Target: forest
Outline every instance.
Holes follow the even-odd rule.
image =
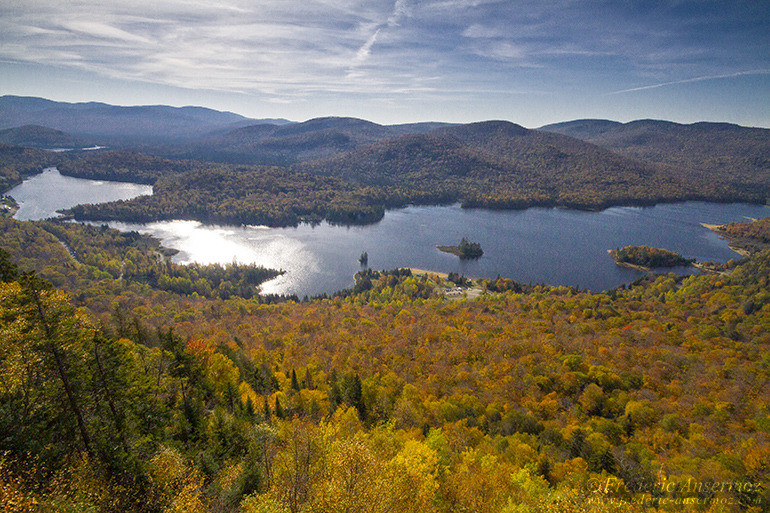
[[[59,168],[62,173],[79,177],[140,182],[154,184],[154,195],[119,202],[74,207],[70,213],[78,220],[117,220],[140,222],[170,219],[191,219],[205,222],[291,226],[301,222],[319,222],[323,220],[343,224],[373,223],[381,219],[385,209],[414,204],[445,204],[461,202],[463,206],[504,209],[559,205],[585,209],[596,209],[619,204],[641,204],[690,199],[763,202],[766,194],[761,189],[749,191],[734,186],[726,174],[722,179],[695,183],[686,173],[670,173],[645,164],[627,162],[598,148],[587,154],[568,157],[562,151],[535,141],[523,160],[500,160],[493,152],[511,152],[503,137],[499,142],[501,146],[479,152],[448,136],[410,135],[331,159],[298,164],[290,168],[246,165],[208,164],[192,161],[173,161],[142,155],[105,152],[62,163]]]
[[[91,283],[106,280],[126,284],[148,285],[152,289],[163,290],[196,297],[225,299],[236,296],[248,299],[259,295],[259,285],[279,275],[282,271],[249,264],[205,265],[197,264],[181,265],[171,262],[169,258],[176,251],[163,248],[156,239],[133,232],[124,233],[107,227],[52,221],[26,223],[0,218],[0,232],[3,236],[3,246],[21,257],[22,262],[41,272],[50,282],[86,297]]]
[[[375,222],[384,216],[384,205],[372,199],[374,194],[367,188],[354,186],[334,178],[287,172],[281,168],[218,165],[210,168],[165,176],[154,182],[153,195],[140,197],[132,200],[93,205],[78,205],[68,211],[75,219],[96,221],[115,220],[138,222],[173,219],[189,219],[212,223],[278,226],[294,226],[301,222],[318,223],[324,220],[341,224],[359,224]]]
[[[602,292],[519,283],[505,277],[474,281],[458,275],[417,274],[407,269],[361,270],[352,289],[313,299],[262,295],[259,286],[283,272],[251,265],[181,265],[171,262],[173,252],[148,236],[60,220],[21,222],[0,216],[0,502],[7,511],[287,513],[312,512],[482,512],[519,513],[692,511],[757,513],[770,509],[770,255],[767,219],[712,228],[750,255],[724,264],[707,262],[711,275],[648,274],[630,285]],[[352,119],[328,118],[280,127],[264,124],[211,135],[206,156],[189,151],[196,144],[126,147],[109,151],[56,153],[0,144],[0,194],[51,165],[72,176],[153,184],[154,194],[129,201],[73,207],[69,216],[89,221],[191,219],[205,222],[283,226],[326,221],[343,224],[376,223],[393,206],[460,202],[464,207],[521,208],[537,205],[588,209],[691,199],[766,203],[770,191],[763,130],[742,146],[729,137],[734,126],[672,128],[665,125],[588,123],[580,128],[606,147],[505,122],[387,127]],[[670,260],[665,250],[622,248],[641,266]],[[696,156],[689,155],[687,134],[704,143]],[[181,157],[210,158],[216,145],[223,144],[219,163]]]
[[[720,179],[728,169],[732,175],[732,179],[737,187],[747,190],[766,190],[770,182],[770,176],[767,172],[770,162],[770,142],[767,129],[745,127],[727,123],[702,122],[690,124],[682,124],[657,120],[639,120],[626,123],[621,123],[599,120],[581,120],[542,127],[541,130],[550,131],[567,135],[592,143],[624,156],[673,168],[687,169],[704,180]]]
[[[193,142],[181,147],[144,145],[106,151],[53,153],[11,146],[0,145],[0,194],[46,167],[56,165],[64,176],[153,184],[155,194],[128,201],[76,207],[69,213],[78,220],[143,222],[171,219],[189,219],[204,222],[284,226],[325,221],[354,225],[380,221],[386,209],[413,204],[425,205],[459,203],[466,208],[518,209],[536,206],[557,206],[581,209],[600,209],[615,205],[641,205],[688,200],[766,202],[770,192],[770,176],[765,156],[767,131],[736,128],[727,131],[690,129],[670,134],[684,147],[721,137],[721,144],[704,144],[699,154],[700,168],[665,143],[667,134],[644,138],[643,153],[627,153],[622,145],[603,147],[565,135],[527,129],[509,122],[491,121],[464,125],[420,124],[388,127],[352,118],[324,118],[297,124],[246,126],[212,138],[213,147],[201,154],[189,150]],[[239,164],[211,162],[219,148],[230,157],[219,159]],[[750,133],[749,143],[740,144],[738,134]]]
[[[770,248],[770,218],[756,219],[749,223],[745,222],[739,223],[729,223],[724,225],[710,226],[713,231],[721,236],[726,238],[730,241],[731,247],[750,253]]]
[[[22,182],[25,178],[42,172],[44,168],[51,166],[60,161],[62,159],[57,154],[45,151],[4,144],[0,143],[0,193],[1,195]]]
[[[0,267],[0,498],[8,511],[289,512],[386,511],[486,512],[679,511],[766,511],[770,495],[766,486],[770,467],[770,252],[757,252],[726,274],[681,277],[671,274],[645,276],[633,285],[601,293],[492,280],[484,283],[485,294],[475,300],[448,300],[438,293],[442,278],[404,272],[362,272],[357,289],[336,297],[275,302],[233,294],[224,299],[174,289],[140,276],[168,254],[151,239],[98,227],[2,219]],[[170,269],[188,276],[242,276],[245,271]],[[130,280],[129,262],[138,269]]]

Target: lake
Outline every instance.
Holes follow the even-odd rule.
[[[357,261],[362,252],[368,252],[370,267],[376,269],[409,267],[445,272],[457,272],[469,277],[507,277],[520,282],[575,286],[598,291],[629,283],[641,276],[640,272],[615,265],[606,250],[627,245],[651,245],[677,251],[689,259],[724,261],[739,257],[724,241],[699,223],[719,224],[769,216],[770,208],[758,205],[683,202],[649,207],[616,207],[597,212],[550,208],[533,208],[516,211],[493,211],[478,209],[463,209],[458,206],[415,206],[388,211],[380,222],[372,225],[345,227],[326,223],[287,228],[205,225],[195,221],[168,221],[144,224],[108,223],[111,227],[151,234],[159,238],[165,246],[180,250],[173,260],[179,263],[252,263],[285,270],[285,274],[263,285],[263,292],[309,296],[336,291],[353,285],[353,276],[361,267]],[[23,205],[16,218],[35,219],[35,212],[45,212],[41,217],[49,217],[52,207],[35,205],[49,202],[51,196],[70,200],[65,208],[77,202],[95,202],[112,200],[101,187],[111,185],[123,190],[128,197],[149,193],[147,186],[92,181],[51,175],[47,172],[30,179],[9,193]],[[436,245],[457,244],[463,236],[481,244],[485,253],[479,260],[465,261],[436,249]],[[19,198],[16,191],[25,186],[25,196]],[[681,273],[692,273],[694,269],[676,269]]]
[[[731,250],[723,240],[699,223],[719,224],[770,215],[770,208],[754,205],[687,202],[647,207],[617,207],[595,212],[547,208],[534,208],[518,211],[492,211],[448,206],[412,207],[388,211],[379,223],[367,226],[301,225],[295,228],[238,227],[205,225],[195,221],[170,221],[145,224],[110,223],[112,227],[152,234],[161,239],[165,245],[181,251],[173,259],[180,263],[248,262],[286,270],[286,274],[263,285],[263,292],[305,295],[327,294],[353,285],[353,276],[361,267],[357,261],[361,253],[367,251],[369,267],[376,269],[407,267],[445,272],[457,272],[469,277],[507,277],[520,282],[575,286],[598,291],[629,283],[641,276],[640,272],[615,265],[606,250],[622,246],[647,244],[674,250],[689,258],[724,262],[740,256]],[[457,244],[463,236],[482,245],[485,254],[478,260],[465,261],[436,249],[436,245]],[[680,273],[693,273],[693,268],[675,270]]]
[[[56,168],[48,168],[41,173],[31,177],[6,193],[14,198],[18,202],[20,207],[14,217],[20,221],[44,219],[57,216],[57,210],[69,208],[78,204],[91,203],[102,203],[152,194],[152,186],[129,183],[87,180],[61,175]]]

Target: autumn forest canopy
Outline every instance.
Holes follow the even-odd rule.
[[[530,512],[767,511],[770,506],[770,227],[767,219],[712,228],[749,255],[697,275],[647,274],[632,284],[603,292],[518,283],[505,276],[480,280],[403,270],[361,270],[352,289],[312,298],[261,295],[259,286],[281,272],[253,265],[173,264],[173,252],[148,235],[59,220],[22,221],[0,216],[0,503],[10,512],[45,511],[285,513],[312,512]],[[29,146],[0,144],[0,190],[4,192],[50,165],[71,176],[152,184],[155,193],[127,201],[73,207],[67,214],[77,220],[148,221],[170,219],[291,226],[302,222],[373,223],[390,207],[461,202],[466,207],[523,208],[535,205],[589,208],[693,199],[765,203],[770,195],[770,144],[767,131],[712,124],[580,122],[530,131],[512,123],[382,125],[346,118],[233,126],[219,116],[216,129],[151,141],[128,138],[112,125],[109,150],[52,152],[33,147],[62,141],[82,146],[106,142],[97,135],[28,127],[0,135]],[[652,267],[691,263],[661,248],[631,246],[615,251],[617,261]],[[481,256],[484,250],[471,237],[452,247],[462,259]]]
[[[487,293],[475,301],[449,301],[439,294],[442,279],[405,273],[370,273],[365,290],[334,298],[273,304],[232,294],[228,299],[206,299],[195,292],[171,290],[136,273],[117,278],[107,270],[115,264],[138,267],[156,250],[141,238],[126,238],[116,231],[71,225],[69,234],[54,224],[2,221],[3,240],[10,253],[1,253],[0,316],[2,323],[0,439],[4,451],[1,493],[21,512],[34,502],[59,507],[143,511],[339,511],[342,506],[367,511],[515,511],[640,511],[638,500],[658,507],[670,495],[654,488],[701,483],[702,488],[677,494],[695,504],[730,503],[733,510],[749,510],[767,499],[769,362],[767,350],[770,316],[770,253],[758,253],[727,275],[652,277],[630,287],[598,294],[561,287],[520,286],[500,280],[484,283]],[[57,240],[61,235],[79,249],[75,261]],[[731,490],[712,490],[713,482],[736,483]],[[78,240],[94,240],[88,257]],[[597,483],[624,483],[599,489]]]

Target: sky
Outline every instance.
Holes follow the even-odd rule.
[[[468,122],[502,118],[532,128],[551,123],[587,117],[625,121],[648,118],[681,122],[722,121],[770,128],[770,0],[709,1],[487,0],[152,0],[0,0],[0,95],[36,96],[67,102],[97,101],[119,105],[198,105],[258,118],[285,118],[299,121],[322,116],[352,116],[386,124],[422,121]]]

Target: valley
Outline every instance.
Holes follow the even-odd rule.
[[[770,254],[766,248],[770,170],[766,158],[769,130],[712,124],[576,121],[536,130],[503,121],[382,125],[352,118],[321,118],[300,123],[280,119],[255,120],[204,109],[160,107],[128,108],[2,97],[6,122],[23,123],[0,133],[0,150],[0,193],[18,196],[19,211],[0,219],[0,500],[18,512],[33,510],[250,513],[359,511],[492,512],[672,511],[762,511],[768,502],[770,455],[770,294]],[[623,248],[635,266],[674,261],[669,253],[640,246],[664,248],[712,268],[643,273],[616,265],[606,249]],[[436,248],[460,240],[483,248],[482,258],[463,259]],[[58,142],[71,144],[72,152],[45,151]],[[98,193],[98,183],[124,196]],[[65,207],[65,219],[44,220]],[[748,251],[743,259],[727,245]]]

